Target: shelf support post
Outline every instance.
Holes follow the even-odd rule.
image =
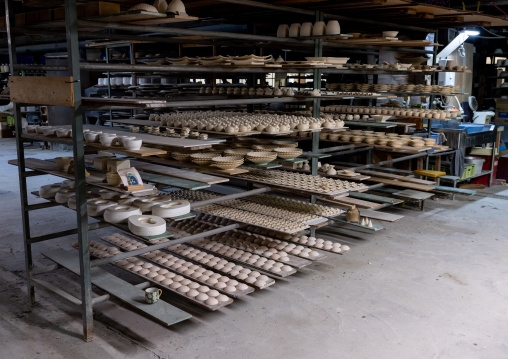
[[[15,121],[16,144],[18,161],[18,168],[20,195],[22,215],[23,233],[25,260],[25,272],[27,283],[28,302],[31,307],[35,304],[35,298],[34,287],[31,281],[31,277],[33,268],[33,263],[32,250],[30,240],[30,227],[29,214],[28,193],[27,188],[24,143],[21,137],[22,133],[22,118],[19,104],[14,103],[13,110]],[[6,26],[7,30],[10,64],[10,75],[13,76],[15,72],[14,68],[17,63],[15,37],[10,26],[14,25],[14,16],[12,0],[5,0]]]
[[[321,89],[321,69],[313,69],[313,75],[314,89]],[[312,153],[319,153],[319,132],[312,132]],[[313,104],[312,117],[316,118],[320,118],[320,104],[321,102],[319,98],[313,98]],[[315,39],[314,50],[314,57],[321,57],[323,52],[322,39]],[[318,175],[318,165],[319,157],[311,157],[311,175],[316,176]],[[315,17],[316,22],[323,20],[323,13],[316,10]],[[311,196],[311,203],[316,203],[316,199],[315,196]]]
[[[65,13],[68,60],[68,65],[73,83],[74,103],[72,123],[74,166],[76,188],[77,220],[80,267],[81,303],[84,341],[92,341],[94,336],[93,321],[93,311],[89,248],[86,194],[85,166],[84,155],[83,122],[83,113],[81,93],[80,70],[80,57],[78,37],[78,28],[76,8],[76,0],[65,0]]]

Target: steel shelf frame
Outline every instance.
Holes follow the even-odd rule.
[[[73,80],[74,101],[72,125],[73,135],[72,140],[75,169],[77,229],[36,237],[31,237],[29,211],[55,206],[52,204],[29,205],[28,201],[27,178],[45,174],[37,171],[26,171],[23,142],[20,104],[14,104],[19,179],[22,214],[28,301],[31,306],[35,303],[35,287],[42,289],[54,294],[81,311],[83,326],[83,337],[86,342],[94,338],[93,305],[108,299],[109,294],[93,300],[90,269],[117,260],[141,254],[157,249],[241,227],[241,224],[235,224],[134,251],[120,254],[107,258],[90,261],[89,244],[89,231],[98,227],[88,223],[86,192],[83,128],[83,115],[84,109],[80,76],[80,70],[101,71],[114,72],[205,73],[232,73],[253,74],[280,73],[312,73],[315,88],[320,88],[323,73],[352,74],[402,73],[398,71],[361,71],[342,69],[318,68],[311,69],[275,68],[242,68],[228,69],[221,67],[187,67],[179,66],[165,67],[132,64],[128,65],[84,63],[80,63],[78,36],[87,33],[78,29],[84,27],[158,33],[169,35],[183,35],[214,36],[218,38],[255,43],[261,47],[286,45],[314,49],[314,56],[322,57],[324,48],[349,50],[360,49],[370,53],[382,50],[395,50],[399,52],[426,53],[433,53],[435,58],[436,51],[398,48],[328,43],[322,39],[306,40],[288,39],[266,36],[150,26],[130,25],[78,20],[76,10],[76,0],[65,0],[65,27],[68,57],[68,67],[54,66],[17,66],[16,61],[16,49],[14,33],[19,30],[11,26],[14,22],[13,0],[5,0],[9,56],[11,60],[10,73],[27,68],[50,70],[69,70]],[[48,284],[38,280],[33,276],[61,267],[56,265],[35,269],[32,254],[32,244],[74,233],[78,234],[81,298],[76,298]],[[267,4],[248,0],[219,0],[221,1],[296,13],[307,16],[313,16],[316,21],[322,21],[324,17],[343,20],[342,16]],[[312,162],[311,175],[318,175],[318,154],[322,155],[319,145],[319,132],[313,132],[312,137]],[[313,98],[313,117],[319,117],[321,98]],[[152,40],[164,42],[162,37],[153,38],[136,35],[120,35],[125,38]],[[268,187],[234,196],[241,197],[270,190]],[[397,26],[409,30],[431,32],[436,31],[410,26]],[[369,24],[392,26],[396,24],[369,21]],[[339,156],[354,150],[334,153]],[[208,100],[211,105],[218,104],[218,101]],[[232,198],[231,196],[223,196],[220,201]],[[316,202],[317,198],[311,195],[311,201]],[[316,229],[311,228],[311,236]]]

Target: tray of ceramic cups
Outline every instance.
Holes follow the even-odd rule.
[[[221,293],[235,298],[247,295],[255,290],[244,283],[239,283],[235,280],[231,280],[226,276],[214,272],[188,261],[186,261],[164,251],[157,250],[145,253],[141,257],[162,266],[178,275],[196,282],[202,285],[213,287]],[[136,245],[137,241],[126,237],[120,238],[113,236],[102,239],[118,246],[123,249]]]
[[[299,269],[309,265],[313,262],[295,255],[291,255],[286,251],[282,250],[278,250],[275,246],[269,247],[263,244],[253,241],[245,239],[241,239],[242,234],[235,233],[226,234],[223,236],[214,236],[210,239],[225,244],[233,248],[243,250],[250,253],[260,255],[268,259],[280,261]],[[307,259],[312,251],[309,248],[308,251],[294,251],[294,253],[306,255]],[[287,261],[283,260],[287,258]]]
[[[190,111],[186,112],[178,112],[160,115],[160,125],[179,128],[185,128],[211,131],[233,135],[240,133],[248,133],[254,131],[270,134],[289,134],[293,131],[320,130],[326,123],[326,127],[340,128],[344,126],[344,122],[340,120],[326,119],[303,116],[297,116],[290,114],[282,114],[284,115],[261,113],[243,113],[227,111]]]
[[[214,245],[208,245],[210,240],[204,240],[208,243],[195,242],[195,243],[184,244],[188,247],[195,248],[206,253],[211,253],[217,257],[225,258],[230,262],[239,263],[271,275],[283,277],[290,275],[297,271],[292,266],[284,265],[284,262],[277,262],[273,260],[269,260],[265,257],[252,253],[251,253],[225,245],[218,245],[221,249],[214,250]],[[187,237],[191,232],[182,232],[186,234],[182,235]],[[239,268],[235,268],[235,270],[240,270]],[[254,285],[248,281],[247,283]]]
[[[261,273],[250,269],[241,267],[234,263],[215,256],[188,245],[182,244],[173,248],[180,248],[185,250],[179,250],[178,253],[167,248],[163,251],[153,251],[148,253],[158,253],[167,254],[166,251],[193,264],[197,264],[200,267],[208,269],[218,273],[222,273],[240,282],[248,285],[250,289],[246,289],[240,285],[235,285],[236,291],[226,292],[226,294],[233,297],[240,296],[252,292],[254,287],[258,289],[263,289],[276,283],[273,279],[263,276],[259,281],[255,279],[261,275]],[[121,234],[116,233],[110,236],[102,238],[105,241],[117,245],[121,243],[125,243],[126,248],[134,244],[132,239]],[[191,235],[185,231],[176,230],[177,234],[176,239]],[[160,259],[158,264],[166,264],[165,259]],[[195,271],[199,268],[189,267]],[[209,283],[203,284],[209,286]],[[194,277],[189,279],[195,280]],[[218,290],[221,288],[214,288]],[[231,284],[235,284],[233,281]],[[217,286],[222,287],[222,285]]]
[[[364,184],[354,182],[337,180],[329,178],[278,170],[274,170],[253,169],[249,173],[236,175],[233,178],[243,179],[252,182],[267,185],[272,185],[287,189],[313,193],[317,193],[331,196],[349,192],[366,188]]]
[[[228,260],[237,262],[262,271],[274,276],[285,277],[294,274],[297,270],[292,266],[273,260],[268,259],[265,257],[238,249],[232,247],[227,245],[206,239],[197,240],[191,241],[191,245],[222,257],[229,258]],[[233,256],[238,256],[238,259],[233,258]]]
[[[156,285],[161,287],[172,293],[176,294],[195,304],[213,311],[217,310],[232,303],[233,299],[208,286],[203,285],[172,272],[167,269],[156,266],[151,263],[133,257],[122,260],[112,263],[117,266],[141,277]]]
[[[297,268],[302,268],[312,263],[309,260],[313,257],[320,258],[313,252],[311,257],[308,253],[311,251],[304,251],[300,254],[295,252],[292,253],[280,251],[272,246],[268,249],[264,244],[260,244],[259,236],[242,230],[231,230],[218,235],[214,235],[211,239],[228,245],[234,248],[253,254],[262,256],[269,259],[279,261]],[[187,222],[184,226],[183,229],[190,233],[194,233],[219,227],[219,225],[204,221],[195,220]],[[241,257],[242,252],[235,255]],[[239,259],[233,256],[232,256],[233,259]],[[268,239],[264,237],[261,239]]]
[[[287,253],[289,258],[298,257],[302,258],[306,261],[318,261],[327,258],[325,254],[319,251],[310,249],[306,246],[295,246],[294,243],[290,243],[282,240],[248,232],[243,230],[235,230],[233,241],[242,241],[246,244],[257,244],[263,251],[266,247],[268,251],[273,251],[274,249],[278,251],[283,251]],[[223,241],[219,240],[229,245],[228,240]],[[271,259],[278,259],[276,256]]]
[[[236,222],[269,228],[278,231],[286,233],[298,233],[310,227],[304,224],[270,216],[237,209],[235,208],[226,207],[219,205],[215,205],[202,206],[194,209],[199,212],[210,214],[229,219]]]
[[[155,266],[148,262],[139,259],[134,257],[124,259],[111,263],[116,266],[139,276],[154,284],[182,297],[200,306],[208,309],[214,311],[232,303],[233,299],[210,287],[185,278],[169,270]],[[90,245],[90,253],[97,258],[104,258],[119,253],[114,251],[113,247],[109,247],[95,243]],[[76,242],[74,248],[78,247]]]
[[[346,245],[341,245],[340,243],[313,237],[309,237],[305,235],[301,235],[297,236],[294,236],[286,240],[289,242],[292,242],[296,244],[329,252],[339,254],[344,254],[350,250],[350,247]]]
[[[311,264],[307,256],[303,255],[299,258],[296,256],[290,255],[284,251],[280,251],[274,248],[268,248],[245,239],[248,236],[235,230],[231,230],[212,237],[210,239],[227,245],[239,251],[232,256],[233,259],[238,259],[243,256],[256,255],[269,259],[278,261],[296,268],[302,268]],[[219,227],[218,225],[200,221],[189,221],[181,228],[189,233],[197,233]]]
[[[231,200],[219,203],[223,206],[235,208],[251,212],[275,217],[285,219],[290,218],[292,221],[307,224],[319,224],[327,221],[327,219],[307,212],[303,213],[295,210],[285,209],[278,207],[271,207],[273,206],[253,202],[248,200],[248,198],[244,200],[242,199]],[[173,192],[169,195],[173,198],[184,199],[191,201],[200,201],[212,198],[216,198],[221,196],[220,194],[210,191],[194,191],[182,190],[180,191]]]
[[[275,280],[265,275],[260,272],[240,265],[209,253],[205,251],[186,244],[177,244],[170,247],[169,250],[182,258],[188,258],[202,266],[216,271],[220,271],[227,274],[227,276],[232,277],[238,281],[259,289],[264,289],[274,284]]]
[[[156,250],[142,255],[142,257],[173,271],[186,278],[206,286],[209,286],[223,294],[236,298],[246,295],[253,292],[255,289],[244,283],[240,283],[236,280],[194,263],[194,262],[183,259],[178,256],[168,253],[168,252]]]

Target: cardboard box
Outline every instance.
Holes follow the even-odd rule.
[[[508,99],[497,98],[495,99],[496,103],[496,111],[495,122],[506,123],[508,123]]]
[[[39,22],[49,22],[53,20],[53,10],[51,9],[47,9],[43,10],[39,10],[38,18]]]
[[[15,14],[15,20],[14,22],[15,26],[21,26],[26,24],[26,14],[24,13],[17,13],[19,14]]]
[[[111,160],[107,160],[107,171],[110,172],[117,172],[122,169],[127,169],[131,167],[130,162],[130,160],[120,159],[113,159]]]
[[[10,126],[6,128],[0,130],[0,138],[10,138],[14,137],[13,128]]]
[[[106,2],[98,1],[96,2],[85,3],[85,17],[89,17],[102,16],[116,14],[120,13],[120,4]]]
[[[65,7],[59,7],[54,9],[53,10],[53,19],[54,21],[58,21],[65,20]],[[85,17],[85,6],[82,4],[78,5],[76,5],[77,17],[81,18]]]
[[[34,12],[30,12],[26,13],[26,24],[31,24],[38,23],[39,21],[39,16],[38,18],[39,12],[37,11],[32,11]]]

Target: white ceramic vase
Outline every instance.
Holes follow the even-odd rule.
[[[289,31],[289,37],[299,37],[300,35],[301,28],[301,24],[297,23],[294,23],[290,26]]]
[[[277,37],[282,38],[290,37],[289,36],[289,26],[286,24],[280,24],[277,31]]]
[[[339,35],[341,30],[339,22],[336,20],[330,20],[327,25],[326,28],[326,35]]]
[[[326,31],[326,25],[323,21],[319,21],[314,24],[312,34],[314,36],[320,36],[325,35]]]
[[[313,30],[313,24],[309,22],[304,22],[306,23],[303,23],[301,28],[300,31],[300,36],[304,37],[305,36],[312,36]]]

